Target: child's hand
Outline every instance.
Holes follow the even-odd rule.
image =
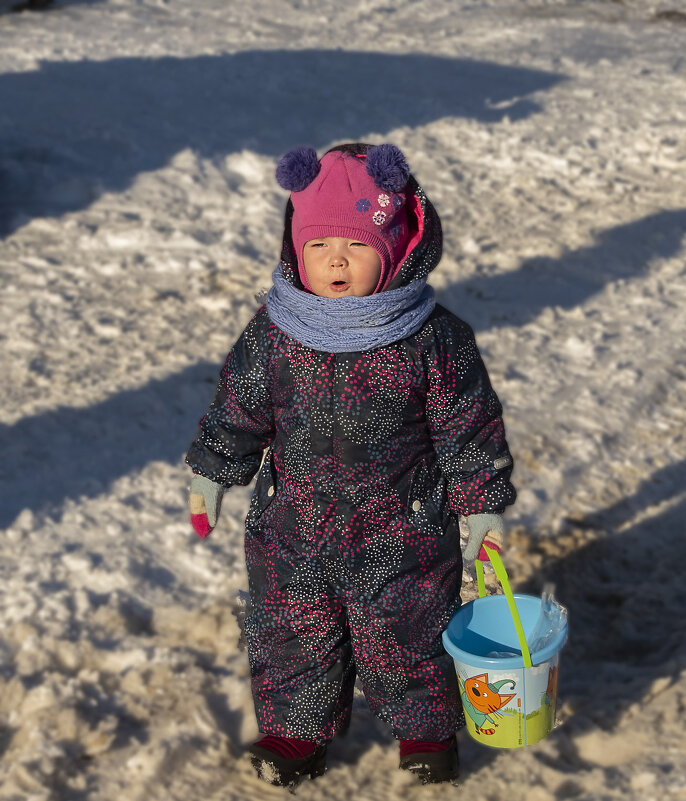
[[[192,526],[198,535],[203,538],[207,537],[216,525],[224,490],[222,486],[201,475],[194,475],[191,481],[190,490],[190,517]]]
[[[503,515],[487,513],[467,516],[466,520],[469,531],[469,537],[464,553],[465,561],[471,562],[478,558],[482,561],[488,561],[488,557],[483,547],[484,543],[496,551],[501,552],[503,547],[504,529]]]

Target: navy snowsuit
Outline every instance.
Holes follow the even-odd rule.
[[[469,326],[439,305],[417,333],[390,345],[363,352],[332,354],[307,348],[275,326],[262,306],[226,358],[214,400],[186,457],[193,471],[225,486],[248,483],[259,472],[246,521],[245,549],[251,604],[246,625],[254,701],[260,732],[324,742],[348,724],[356,675],[372,711],[390,725],[396,738],[436,741],[448,738],[462,721],[455,667],[441,644],[441,632],[459,606],[462,568],[457,515],[502,511],[515,497],[501,411]],[[390,288],[427,274],[440,259],[441,230],[434,208],[411,176],[420,239]],[[291,247],[288,204],[282,264],[285,276],[301,289]]]

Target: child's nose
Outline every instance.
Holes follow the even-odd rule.
[[[347,260],[344,253],[341,251],[337,251],[332,253],[330,257],[330,265],[333,267],[342,267],[347,266]]]

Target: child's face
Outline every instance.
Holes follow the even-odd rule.
[[[377,286],[382,268],[380,257],[374,248],[356,240],[342,237],[325,237],[307,241],[303,249],[303,261],[308,280],[313,293],[321,297],[334,298],[346,296],[354,296],[359,297],[371,295]]]

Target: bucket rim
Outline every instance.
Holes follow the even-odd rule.
[[[473,605],[478,603],[493,602],[503,603],[507,601],[504,595],[491,595],[472,600],[461,606],[453,616],[442,633],[442,640],[445,650],[456,660],[466,665],[488,668],[495,670],[527,669],[522,654],[508,658],[491,657],[474,654],[461,648],[451,640],[450,629],[456,619]],[[564,646],[567,640],[568,630],[568,625],[566,621],[563,627],[555,638],[546,647],[531,653],[532,669],[552,660]],[[541,597],[518,593],[514,593],[515,601],[521,601],[526,604],[533,600],[540,603]]]

